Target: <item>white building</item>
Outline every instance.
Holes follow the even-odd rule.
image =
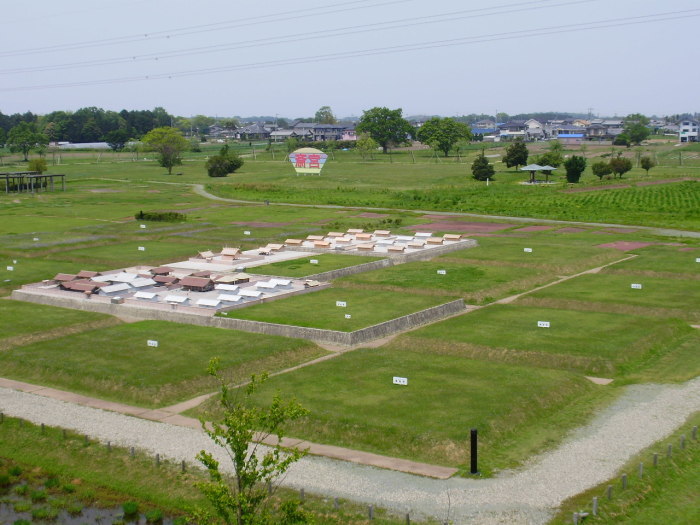
[[[679,130],[679,142],[698,142],[699,132],[699,125],[698,121],[692,120],[685,120],[680,123]]]

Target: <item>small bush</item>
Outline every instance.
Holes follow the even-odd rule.
[[[12,466],[8,471],[11,476],[19,476],[22,474],[22,470],[21,467],[17,466]]]
[[[20,519],[19,520],[15,520],[13,523],[13,525],[32,525],[32,522],[28,520]]]
[[[60,483],[58,479],[59,478],[52,477],[47,480],[44,484],[45,488],[49,489],[58,487]]]
[[[67,483],[62,486],[62,490],[67,493],[74,493],[76,489],[75,486],[69,483]]]
[[[5,474],[0,474],[0,487],[6,487],[10,485],[11,484],[11,480],[9,475]]]
[[[44,490],[36,490],[31,493],[30,497],[33,502],[41,502],[46,500],[47,498],[47,492]]]
[[[31,171],[41,173],[47,171],[47,164],[45,159],[41,158],[33,158],[28,163],[28,171]]]
[[[14,488],[14,492],[19,495],[26,495],[29,489],[28,485],[24,484],[20,485],[19,485]]]
[[[42,508],[36,508],[32,510],[32,516],[34,519],[45,520],[51,520],[56,519],[58,515],[58,509],[40,507]]]
[[[154,510],[149,511],[145,514],[146,522],[149,523],[161,523],[163,519],[163,515],[162,511],[158,509],[154,509]]]
[[[186,215],[176,212],[149,212],[139,211],[135,216],[136,220],[152,221],[169,222],[186,222]]]
[[[13,510],[18,513],[23,512],[27,512],[31,510],[31,505],[29,502],[25,501],[18,501],[13,503]]]
[[[78,502],[74,502],[70,504],[69,504],[66,509],[69,514],[73,515],[77,515],[81,513],[84,507],[82,503]]]
[[[133,516],[137,514],[138,512],[138,504],[137,502],[129,501],[131,502],[126,502],[122,505],[122,509],[125,516]]]

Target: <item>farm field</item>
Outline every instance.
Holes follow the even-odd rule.
[[[157,321],[143,321],[99,330],[89,330],[66,338],[60,337],[10,349],[0,353],[0,368],[4,377],[51,386],[83,394],[145,407],[157,407],[191,398],[216,389],[216,383],[205,373],[210,357],[219,356],[225,376],[235,383],[245,381],[251,374],[279,370],[325,355],[325,351],[306,341]],[[158,347],[147,347],[147,340],[159,341]]]

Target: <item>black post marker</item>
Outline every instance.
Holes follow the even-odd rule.
[[[471,428],[471,451],[470,455],[471,457],[471,467],[470,474],[479,474],[478,467],[477,445],[478,437],[478,430],[475,428]]]

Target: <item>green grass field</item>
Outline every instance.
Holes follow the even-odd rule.
[[[370,326],[434,306],[448,302],[453,299],[444,295],[430,296],[401,293],[377,290],[368,290],[345,288],[332,288],[231,311],[227,317],[341,331],[352,331]],[[346,307],[335,306],[337,301],[346,302]],[[352,316],[348,320],[345,315]]]
[[[143,321],[99,330],[87,331],[65,338],[61,337],[11,349],[0,353],[0,366],[2,376],[34,383],[48,385],[93,396],[146,407],[162,406],[216,390],[216,383],[205,373],[209,359],[216,356],[220,357],[226,376],[234,382],[244,382],[251,374],[278,370],[307,361],[325,354],[323,350],[307,341],[156,321]],[[147,340],[159,340],[159,347],[147,347]]]
[[[414,350],[369,349],[352,352],[314,366],[271,379],[261,390],[260,401],[264,404],[278,388],[284,395],[294,396],[312,412],[309,418],[290,428],[290,435],[316,442],[327,443],[389,455],[454,466],[468,464],[469,429],[475,427],[480,431],[484,470],[489,471],[518,463],[534,448],[540,447],[551,433],[546,420],[537,439],[527,429],[535,421],[547,418],[547,414],[569,404],[578,406],[572,413],[583,409],[577,403],[596,393],[596,386],[574,373],[478,361]],[[392,376],[408,377],[408,387],[392,385]]]
[[[695,260],[700,257],[700,248],[691,246],[687,247],[669,246],[651,246],[634,251],[640,256],[616,265],[612,268],[606,269],[606,272],[637,274],[643,275],[649,272],[653,275],[660,274],[671,277],[675,274],[682,279],[700,279],[700,264]]]
[[[91,322],[108,319],[107,315],[91,312],[82,311],[8,300],[0,300],[0,318],[2,322],[2,330],[0,334],[0,346],[4,339],[25,335],[33,335],[48,331]]]
[[[642,359],[659,346],[671,344],[673,340],[694,331],[681,321],[647,318],[622,314],[614,315],[603,313],[505,305],[495,305],[421,328],[403,336],[394,344],[404,348],[424,348],[439,354],[468,357],[581,371],[593,375],[615,375],[621,365],[629,366]],[[538,327],[539,321],[550,322],[550,328]]]
[[[320,254],[287,261],[282,261],[262,266],[258,266],[250,269],[251,273],[266,275],[293,277],[301,277],[305,276],[357,265],[379,260],[381,259],[377,257],[362,257],[349,255],[333,254]],[[318,261],[312,264],[312,260]]]

